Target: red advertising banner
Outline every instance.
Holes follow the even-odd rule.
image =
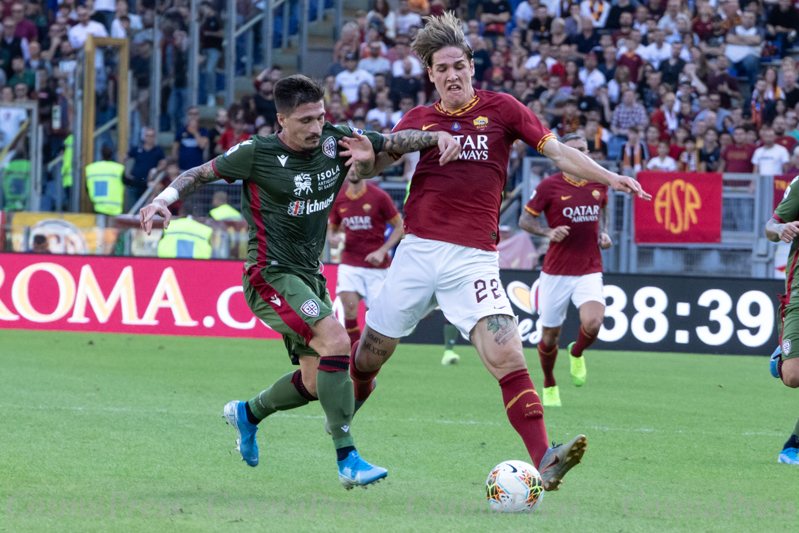
[[[255,318],[245,302],[242,289],[242,263],[237,261],[140,258],[0,253],[0,329],[17,329],[195,336],[238,337],[277,339],[280,335]],[[327,265],[324,272],[331,295],[335,299],[337,265]]]
[[[776,209],[776,208],[782,200],[791,182],[796,176],[794,175],[779,175],[773,177],[773,208]]]
[[[640,244],[671,243],[717,243],[721,241],[722,203],[722,173],[713,173],[638,172],[637,177],[643,188],[654,197],[650,202],[636,198],[634,218],[635,224],[635,243]]]

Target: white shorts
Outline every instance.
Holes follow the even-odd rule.
[[[540,282],[538,288],[538,311],[540,318],[540,323],[543,327],[554,328],[562,325],[566,317],[569,300],[578,308],[587,302],[594,301],[605,305],[603,290],[602,273],[598,272],[581,276],[570,276],[552,275],[542,272],[540,276]]]
[[[439,305],[449,322],[455,325],[467,341],[471,331],[480,319],[493,315],[515,316],[499,277],[498,253],[408,235],[400,244],[388,272],[388,276],[366,316],[366,324],[376,332],[391,338],[399,338],[409,335],[420,321]]]
[[[387,275],[388,268],[371,268],[359,267],[342,264],[338,268],[337,282],[336,287],[336,293],[347,292],[354,292],[360,295],[363,299],[366,307],[370,308],[373,301],[377,294]]]

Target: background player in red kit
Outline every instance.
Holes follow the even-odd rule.
[[[371,392],[374,377],[399,343],[436,305],[473,345],[490,373],[499,381],[507,417],[523,440],[534,465],[540,470],[545,490],[557,490],[564,475],[581,460],[587,444],[583,434],[564,444],[549,448],[543,417],[543,408],[528,373],[513,310],[500,282],[497,250],[499,211],[511,146],[518,138],[553,160],[565,172],[648,198],[634,179],[613,174],[583,154],[558,142],[529,109],[508,94],[473,90],[474,63],[459,20],[447,12],[441,17],[429,17],[412,44],[442,99],[432,107],[417,107],[406,114],[394,129],[418,128],[426,132],[450,132],[461,144],[460,158],[444,167],[437,164],[435,150],[423,149],[414,174],[406,207],[406,238],[401,242],[384,283],[366,317],[366,327],[350,363],[356,398],[364,402]],[[391,158],[377,157],[375,174],[391,162]]]
[[[540,181],[519,220],[519,227],[533,234],[549,238],[550,244],[545,259],[537,290],[538,311],[542,327],[542,339],[538,345],[539,356],[544,376],[543,406],[561,406],[559,392],[553,373],[558,350],[558,341],[570,299],[579,310],[581,325],[576,342],[569,344],[570,369],[574,385],[581,386],[585,383],[586,373],[583,351],[595,341],[603,321],[605,304],[602,281],[602,261],[599,249],[608,249],[612,243],[606,231],[609,220],[607,187],[562,173],[558,173]],[[561,142],[584,153],[588,153],[586,139],[577,133],[564,136]],[[538,218],[543,213],[550,228],[543,228]]]
[[[404,236],[403,220],[390,196],[379,187],[362,180],[350,180],[348,175],[348,186],[340,192],[335,201],[329,217],[328,237],[331,247],[338,247],[343,231],[345,242],[338,273],[336,292],[343,304],[346,330],[353,344],[360,339],[360,329],[358,323],[358,304],[362,298],[368,310],[384,279],[391,261],[389,251],[395,247]],[[391,234],[386,240],[385,233],[387,223],[394,227]]]

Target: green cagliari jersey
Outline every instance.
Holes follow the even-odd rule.
[[[796,176],[789,185],[784,194],[783,198],[774,213],[774,218],[781,223],[789,223],[799,220],[799,176]],[[795,276],[798,243],[799,239],[792,241],[786,269],[786,294],[791,295],[796,294],[799,290],[799,276]],[[799,299],[790,299],[788,305],[792,307],[799,305]]]
[[[212,161],[214,171],[221,178],[231,183],[237,180],[243,180],[242,213],[249,224],[248,265],[277,266],[304,272],[317,272],[319,268],[319,257],[323,249],[329,212],[347,174],[346,159],[338,154],[343,150],[337,143],[342,137],[352,137],[352,129],[345,126],[334,126],[327,121],[323,127],[319,146],[311,152],[298,152],[289,148],[274,134],[265,137],[256,136],[233,147]],[[379,133],[356,130],[370,140],[376,153],[382,148],[383,139]]]

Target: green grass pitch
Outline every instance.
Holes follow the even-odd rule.
[[[222,406],[231,399],[248,399],[291,369],[280,341],[266,341],[1,331],[0,343],[0,532],[71,531],[381,531],[796,531],[799,509],[799,467],[777,464],[777,454],[799,416],[798,395],[769,376],[766,358],[587,351],[588,381],[582,389],[572,387],[565,357],[555,367],[564,406],[545,411],[550,438],[560,442],[582,431],[589,439],[583,463],[568,475],[560,492],[546,494],[539,512],[532,515],[499,515],[488,512],[484,491],[485,478],[494,465],[508,459],[529,460],[522,443],[505,418],[499,388],[470,347],[459,347],[461,365],[441,367],[441,347],[402,345],[380,375],[378,389],[353,422],[355,441],[364,458],[389,469],[389,478],[378,486],[346,492],[338,483],[334,455],[318,403],[268,418],[259,429],[260,466],[249,469],[235,450],[235,431],[221,419]],[[527,350],[528,362],[535,385],[543,383],[536,352]]]

